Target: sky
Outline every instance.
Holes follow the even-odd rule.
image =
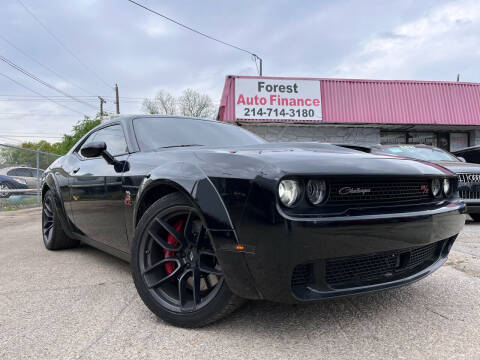
[[[219,102],[226,74],[257,75],[257,69],[251,56],[188,31],[125,0],[84,0],[66,1],[2,0],[0,17],[0,55],[33,75],[63,92],[59,93],[33,80],[0,60],[0,142],[17,144],[25,140],[41,140],[56,141],[85,115],[92,117],[98,112],[99,95],[107,98],[106,111],[114,111],[114,84],[119,86],[121,113],[140,113],[142,100],[163,89],[177,96],[187,87],[209,94],[215,102]],[[283,76],[424,80],[455,80],[459,72],[461,81],[480,82],[480,0],[400,0],[260,1],[172,1],[136,0],[142,4],[200,31],[262,56],[264,75]],[[72,95],[83,102],[72,101],[63,94]],[[45,100],[41,95],[55,98],[56,104]],[[40,26],[35,17],[46,27]]]

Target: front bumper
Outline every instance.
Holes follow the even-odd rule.
[[[454,239],[463,227],[465,220],[465,205],[460,202],[446,204],[438,209],[391,214],[309,219],[288,217],[283,213],[281,221],[270,221],[247,208],[241,226],[237,232],[239,242],[245,245],[245,251],[241,253],[229,252],[229,263],[237,261],[237,265],[229,269],[227,263],[224,270],[229,284],[233,291],[242,296],[291,303],[309,301],[376,290],[408,284],[433,272],[445,262]],[[354,275],[361,272],[362,267],[372,261],[381,262],[388,258],[387,253],[395,256],[393,268],[382,273],[375,273],[375,276],[358,277]],[[340,283],[331,284],[331,277],[327,278],[327,265],[344,260],[344,265],[349,269],[351,277]],[[415,256],[413,250],[417,253],[422,252],[421,248],[430,249],[427,257],[413,267],[409,265],[409,256]],[[298,281],[298,270],[300,266],[304,282]],[[244,261],[246,265],[239,271],[238,265]],[[347,267],[359,264],[357,269]],[[238,271],[233,275],[234,267]],[[248,288],[248,292],[242,289]]]
[[[465,199],[462,201],[466,204],[467,208],[467,213],[480,213],[480,199],[472,200],[474,199]]]

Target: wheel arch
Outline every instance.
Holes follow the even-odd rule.
[[[232,291],[243,298],[256,299],[262,298],[256,288],[243,253],[234,251],[239,242],[227,208],[217,190],[206,174],[193,164],[185,163],[176,163],[156,169],[150,173],[140,186],[134,208],[134,219],[135,227],[148,206],[162,197],[175,192],[183,193],[194,205],[198,207],[205,221],[213,242],[214,247],[223,270],[228,284]]]
[[[41,194],[42,198],[42,202],[48,190],[52,190],[54,198],[56,207],[62,228],[68,236],[73,237],[74,235],[71,229],[62,199],[60,192],[60,187],[53,173],[49,173],[45,178],[42,184],[42,192]]]
[[[157,200],[164,196],[174,192],[179,192],[183,194],[199,208],[204,216],[209,230],[234,230],[227,208],[217,190],[208,177],[201,169],[194,165],[189,163],[170,163],[161,167],[155,168],[145,179],[140,186],[137,194],[134,211],[134,224],[136,225],[147,208]]]

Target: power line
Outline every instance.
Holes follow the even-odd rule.
[[[88,116],[83,113],[67,106],[60,103],[55,100],[43,95],[28,87],[18,82],[12,78],[6,75],[7,74],[0,73],[0,75],[8,79],[13,82],[19,86],[23,87],[23,88],[36,94],[58,105],[83,116]]]
[[[111,90],[112,89],[108,82],[102,78],[94,71],[88,66],[68,48],[62,41],[39,20],[31,10],[27,8],[21,0],[17,0],[20,4],[36,21],[51,37],[55,39],[58,44],[67,52],[79,63],[89,72],[107,87]]]
[[[0,112],[0,116],[4,116],[8,115],[9,116],[13,115],[22,117],[29,116],[44,116],[48,117],[53,116],[73,116],[72,114],[54,113],[49,114],[47,113],[18,113],[4,112]]]
[[[0,56],[0,60],[6,63],[10,66],[24,74],[40,83],[45,86],[58,92],[67,97],[71,98],[71,99],[90,107],[96,109],[96,107],[84,101],[74,97],[63,91],[46,82],[17,65],[10,60],[1,55]]]
[[[13,135],[9,134],[1,135],[0,133],[0,137],[2,137],[9,138],[7,137],[14,138],[46,138],[59,139],[64,137],[62,136],[53,136],[35,135],[27,135],[29,134],[21,135]]]
[[[7,39],[4,36],[0,35],[0,38],[6,42],[12,47],[37,64],[46,70],[65,82],[70,84],[85,93],[90,94],[90,92],[86,90],[77,84],[71,81],[67,80],[55,71],[51,69],[47,66],[43,64],[18,47]]]
[[[217,42],[235,49],[246,53],[252,56],[260,61],[260,67],[259,74],[262,75],[262,59],[257,55],[250,51],[229,43],[199,31],[171,18],[145,6],[135,1],[131,0],[126,0],[144,9],[165,19],[175,24],[184,28],[197,34],[205,37],[213,41]],[[255,62],[256,64],[256,59]]]

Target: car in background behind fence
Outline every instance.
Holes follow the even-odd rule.
[[[23,193],[18,191],[18,190],[27,189],[27,187],[26,183],[24,183],[17,181],[18,180],[9,176],[0,175],[0,198],[8,198],[15,193]]]
[[[39,185],[45,169],[60,156],[58,155],[34,149],[30,149],[8,144],[0,144],[0,198],[9,198],[10,202],[12,195],[22,195],[15,199],[16,204],[22,205],[31,204],[35,202],[34,198],[37,197],[37,204],[40,204],[40,192]]]
[[[38,187],[38,183],[39,179],[43,176],[44,171],[43,169],[39,169],[21,166],[22,167],[9,167],[0,169],[0,175],[5,175],[9,176],[13,178],[18,182],[28,186],[28,188],[32,188],[34,189]]]

